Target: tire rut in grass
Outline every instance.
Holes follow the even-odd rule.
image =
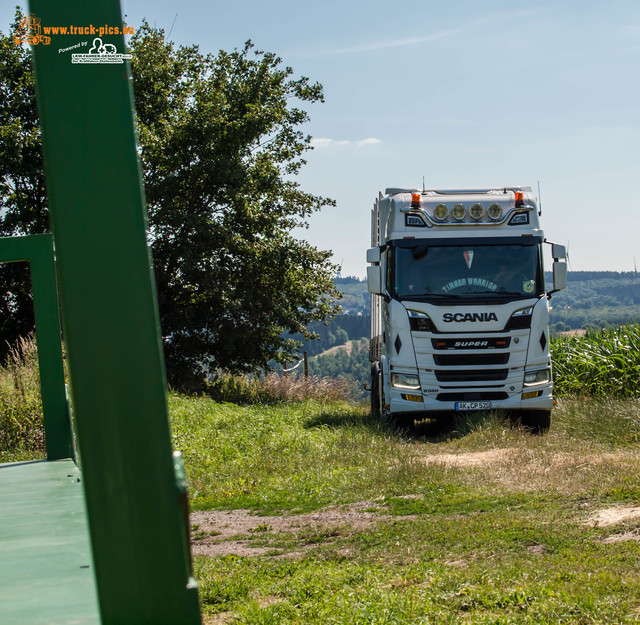
[[[332,506],[311,513],[259,516],[247,510],[201,511],[190,514],[193,554],[218,557],[227,555],[244,556],[257,556],[272,555],[278,557],[300,557],[308,550],[366,530],[392,517],[384,514],[384,506],[370,502],[362,502],[346,508]]]

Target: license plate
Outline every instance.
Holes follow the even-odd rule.
[[[468,411],[491,410],[491,401],[467,401],[465,402],[455,402],[455,411]]]

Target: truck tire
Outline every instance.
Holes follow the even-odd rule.
[[[379,363],[375,361],[371,366],[371,415],[375,417],[380,417],[381,413],[380,398],[380,370]]]
[[[383,401],[382,392],[383,386],[382,375],[379,362],[374,362],[371,367],[371,415],[380,418],[392,427],[399,429],[408,429],[414,427],[414,416],[411,414],[392,414],[384,410],[381,402]]]
[[[532,434],[543,434],[547,432],[550,426],[551,416],[551,410],[521,410],[519,414],[521,424],[526,428],[531,431]]]

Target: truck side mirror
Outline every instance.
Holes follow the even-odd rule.
[[[367,250],[366,259],[368,263],[380,263],[381,257],[381,251],[380,247],[374,247]]]
[[[379,295],[382,294],[381,265],[373,265],[367,267],[367,280],[368,290],[370,293]]]
[[[559,262],[557,261],[553,263],[553,287],[554,291],[557,291],[566,288],[567,284],[567,264],[564,262]]]
[[[552,243],[552,256],[554,260],[563,259],[567,257],[566,251],[566,247],[563,245]]]
[[[373,265],[367,267],[367,277],[368,289],[370,293],[379,295],[382,294],[382,277],[380,261],[381,261],[381,248],[377,246],[367,250],[366,258],[368,263],[373,263]]]

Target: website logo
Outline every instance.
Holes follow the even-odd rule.
[[[115,45],[111,44],[104,44],[101,38],[98,37],[93,40],[93,45],[87,54],[80,54],[76,53],[72,54],[72,64],[94,64],[98,63],[113,64],[122,64],[125,59],[131,59],[133,55],[118,53]]]
[[[14,34],[14,42],[16,45],[29,44],[34,46],[40,44],[47,45],[51,45],[51,38],[42,34],[41,20],[32,13],[22,17]]]
[[[118,53],[116,46],[111,43],[104,43],[102,37],[106,35],[135,35],[135,29],[124,24],[120,26],[110,26],[106,24],[99,26],[91,25],[43,26],[40,19],[35,14],[31,13],[21,17],[13,35],[13,40],[16,45],[29,44],[33,46],[40,44],[49,45],[53,42],[51,36],[64,35],[90,35],[95,37],[92,46],[86,54],[71,54],[71,60],[73,64],[120,64],[132,58],[132,54]],[[89,45],[87,40],[57,50],[59,54]]]

